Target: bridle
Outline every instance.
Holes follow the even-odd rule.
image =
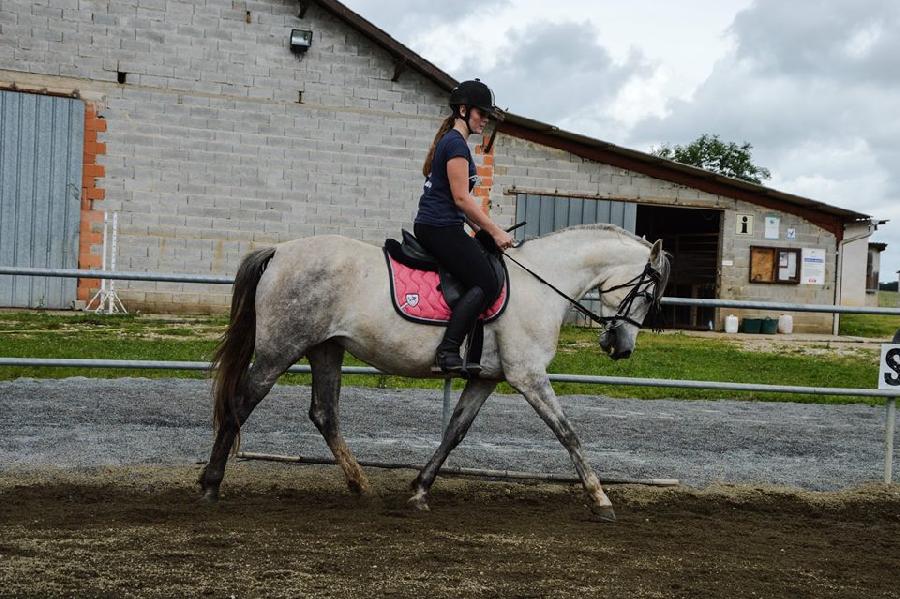
[[[645,265],[644,271],[627,282],[604,290],[598,286],[598,294],[602,295],[626,287],[632,287],[619,304],[615,315],[610,317],[598,316],[601,321],[600,325],[609,328],[615,328],[622,322],[626,322],[638,328],[642,328],[642,323],[638,323],[629,316],[634,300],[640,297],[646,299],[649,306],[647,315],[659,313],[660,305],[660,299],[657,291],[661,280],[661,273],[654,268],[649,261]]]
[[[571,303],[574,308],[580,313],[607,330],[616,328],[625,322],[641,329],[642,324],[631,318],[630,311],[636,298],[645,298],[650,306],[648,314],[657,314],[660,308],[660,302],[658,286],[661,282],[661,274],[648,260],[642,272],[627,282],[605,289],[598,287],[598,292],[601,296],[619,289],[630,287],[629,291],[619,304],[615,314],[611,316],[603,316],[595,313],[576,300],[570,297],[527,267],[508,254],[504,256]]]

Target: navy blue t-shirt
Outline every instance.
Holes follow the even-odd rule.
[[[418,213],[415,219],[416,223],[434,226],[447,226],[465,223],[465,215],[456,205],[453,199],[447,173],[447,162],[453,158],[462,157],[467,158],[469,169],[469,192],[473,190],[476,179],[476,169],[467,143],[459,131],[452,129],[437,142],[433,158],[431,173],[426,179],[422,196],[419,201]]]

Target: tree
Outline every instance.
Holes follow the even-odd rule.
[[[652,155],[677,162],[694,166],[730,177],[740,179],[758,184],[772,176],[767,168],[753,164],[751,152],[753,146],[746,141],[740,146],[734,142],[725,143],[716,135],[704,134],[686,146],[677,145],[673,147],[665,144],[658,148],[650,149]]]

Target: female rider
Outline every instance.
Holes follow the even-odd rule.
[[[426,178],[414,225],[414,233],[423,246],[434,255],[441,265],[466,286],[467,290],[454,306],[443,339],[437,349],[435,361],[442,372],[476,374],[481,369],[479,364],[465,364],[460,355],[460,347],[465,336],[473,327],[478,316],[495,301],[501,290],[479,242],[462,228],[465,222],[490,234],[499,249],[503,250],[512,246],[513,238],[496,224],[483,212],[479,201],[471,195],[476,179],[476,168],[466,141],[470,134],[482,134],[489,118],[496,115],[492,91],[477,79],[461,83],[451,91],[449,102],[451,113],[438,130],[423,166],[423,174]]]

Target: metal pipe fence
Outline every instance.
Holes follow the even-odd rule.
[[[0,266],[0,275],[37,276],[164,282],[173,282],[203,284],[233,284],[233,277],[223,276],[171,273],[132,272],[73,269],[55,269]],[[800,304],[749,300],[703,299],[668,297],[663,297],[660,302],[665,305],[775,310],[796,312],[900,315],[900,308],[857,306],[847,306],[824,304]],[[582,299],[589,300],[599,300],[599,296],[590,292]]]
[[[893,442],[897,392],[892,390],[814,387],[709,381],[599,376],[568,374],[549,374],[550,381],[592,384],[770,392],[868,397],[884,397],[886,407],[884,478],[886,484],[892,481]],[[229,277],[170,273],[120,272],[72,269],[49,269],[0,266],[0,275],[44,276],[214,284],[233,284],[233,278]],[[21,366],[99,368],[209,370],[211,364],[204,362],[84,359],[48,359],[0,357],[0,366]],[[861,306],[812,305],[772,302],[678,298],[662,298],[662,303],[670,305],[694,305],[712,307],[752,308],[802,312],[882,314],[900,315],[900,308],[876,308]],[[452,411],[450,378],[444,382],[443,420],[445,429]],[[389,374],[370,367],[342,367],[342,374],[376,375],[381,376]],[[309,365],[293,365],[287,373],[310,373]]]

